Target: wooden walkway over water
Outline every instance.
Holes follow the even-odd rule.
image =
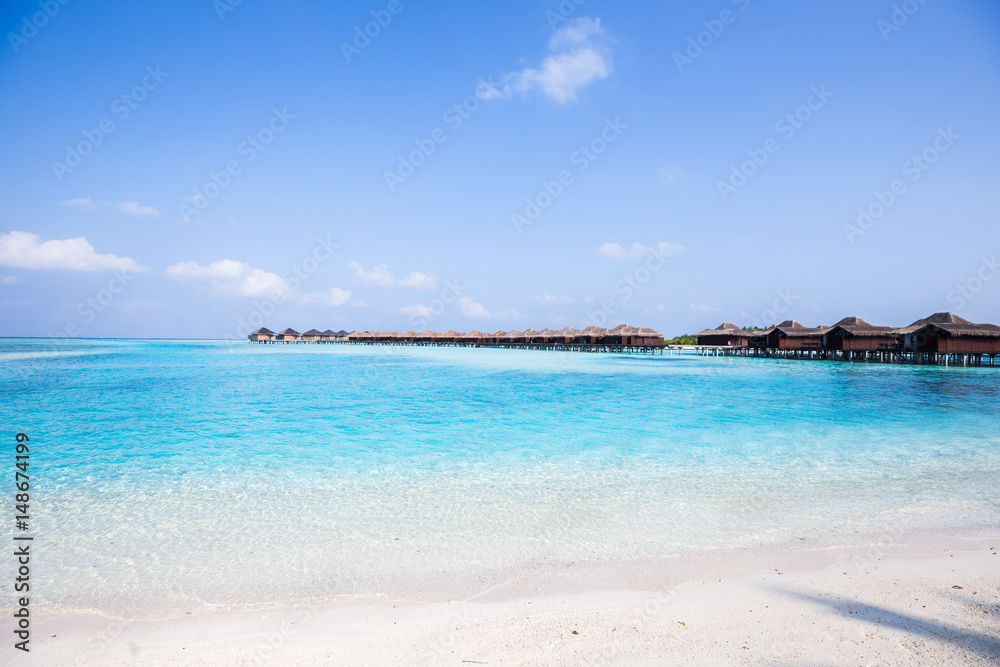
[[[693,351],[700,356],[724,356],[857,362],[952,366],[996,367],[1000,368],[1000,354],[949,352],[926,352],[903,350],[833,350],[817,348],[801,348],[797,349],[725,346],[686,346],[681,349]]]
[[[495,344],[470,342],[421,342],[399,341],[382,341],[276,340],[267,341],[249,341],[256,344],[318,344],[353,345],[431,347],[465,347],[532,350],[563,351],[600,353],[661,355],[673,353],[672,348],[661,345],[579,344],[553,343],[538,344],[518,343]]]
[[[1000,368],[1000,354],[944,352],[924,352],[889,350],[866,351],[836,350],[813,348],[800,348],[796,349],[699,345],[687,346],[546,343],[542,344],[515,343],[438,342],[396,341],[302,340],[287,340],[250,341],[257,344],[315,344],[435,347],[463,347],[620,354],[654,355],[669,356],[688,354],[703,356],[839,361],[853,362]]]

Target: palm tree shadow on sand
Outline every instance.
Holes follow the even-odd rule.
[[[938,641],[950,643],[976,657],[988,659],[991,663],[1000,660],[1000,637],[957,627],[946,623],[925,620],[917,617],[896,612],[877,606],[850,600],[841,600],[829,599],[813,595],[778,589],[777,591],[783,595],[813,603],[827,608],[853,620],[862,621],[886,628],[892,628]]]

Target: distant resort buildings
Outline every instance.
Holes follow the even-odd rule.
[[[967,365],[995,365],[1000,354],[1000,325],[973,323],[949,312],[940,312],[901,328],[873,325],[857,317],[847,317],[831,326],[807,327],[791,319],[762,330],[745,330],[729,322],[697,334],[698,345],[713,353],[728,356],[762,356],[767,357],[875,361],[903,363],[953,363]]]
[[[1000,366],[1000,325],[973,323],[949,312],[940,312],[903,327],[873,325],[858,317],[847,317],[831,326],[807,327],[791,319],[764,329],[747,330],[729,322],[698,333],[696,346],[667,346],[662,335],[653,329],[622,324],[610,329],[593,326],[578,330],[573,328],[514,331],[424,332],[307,330],[303,334],[289,328],[276,333],[263,327],[247,336],[252,343],[344,343],[379,345],[417,345],[458,346],[638,353],[658,353],[688,350],[704,355],[875,362],[988,366]]]
[[[420,332],[336,331],[327,330],[322,332],[313,329],[302,333],[289,328],[277,333],[264,328],[258,329],[247,337],[252,343],[342,343],[431,345],[569,349],[577,348],[598,351],[650,351],[654,348],[664,348],[664,336],[653,329],[634,327],[627,324],[622,324],[610,329],[593,326],[580,330],[566,327],[558,331],[548,328],[538,331],[532,329],[487,333],[475,330],[467,332],[448,331],[442,333],[431,331]]]

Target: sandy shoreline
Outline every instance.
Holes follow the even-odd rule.
[[[630,564],[592,564],[557,575],[512,577],[463,600],[428,601],[381,598],[307,604],[244,612],[195,611],[179,618],[153,621],[120,621],[94,615],[59,615],[34,617],[31,655],[11,650],[14,664],[147,664],[151,665],[232,664],[635,664],[997,664],[1000,652],[1000,534],[974,536],[914,535],[866,546],[750,552]]]

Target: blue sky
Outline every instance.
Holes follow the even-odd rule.
[[[140,2],[4,2],[0,56],[0,336],[235,337],[260,324],[273,328],[495,330],[629,323],[676,335],[721,323],[766,324],[792,317],[812,326],[855,314],[878,324],[905,324],[935,311],[952,310],[970,320],[1000,322],[1000,226],[1000,6],[985,0],[882,2],[683,2],[517,1],[501,3],[351,2]]]

